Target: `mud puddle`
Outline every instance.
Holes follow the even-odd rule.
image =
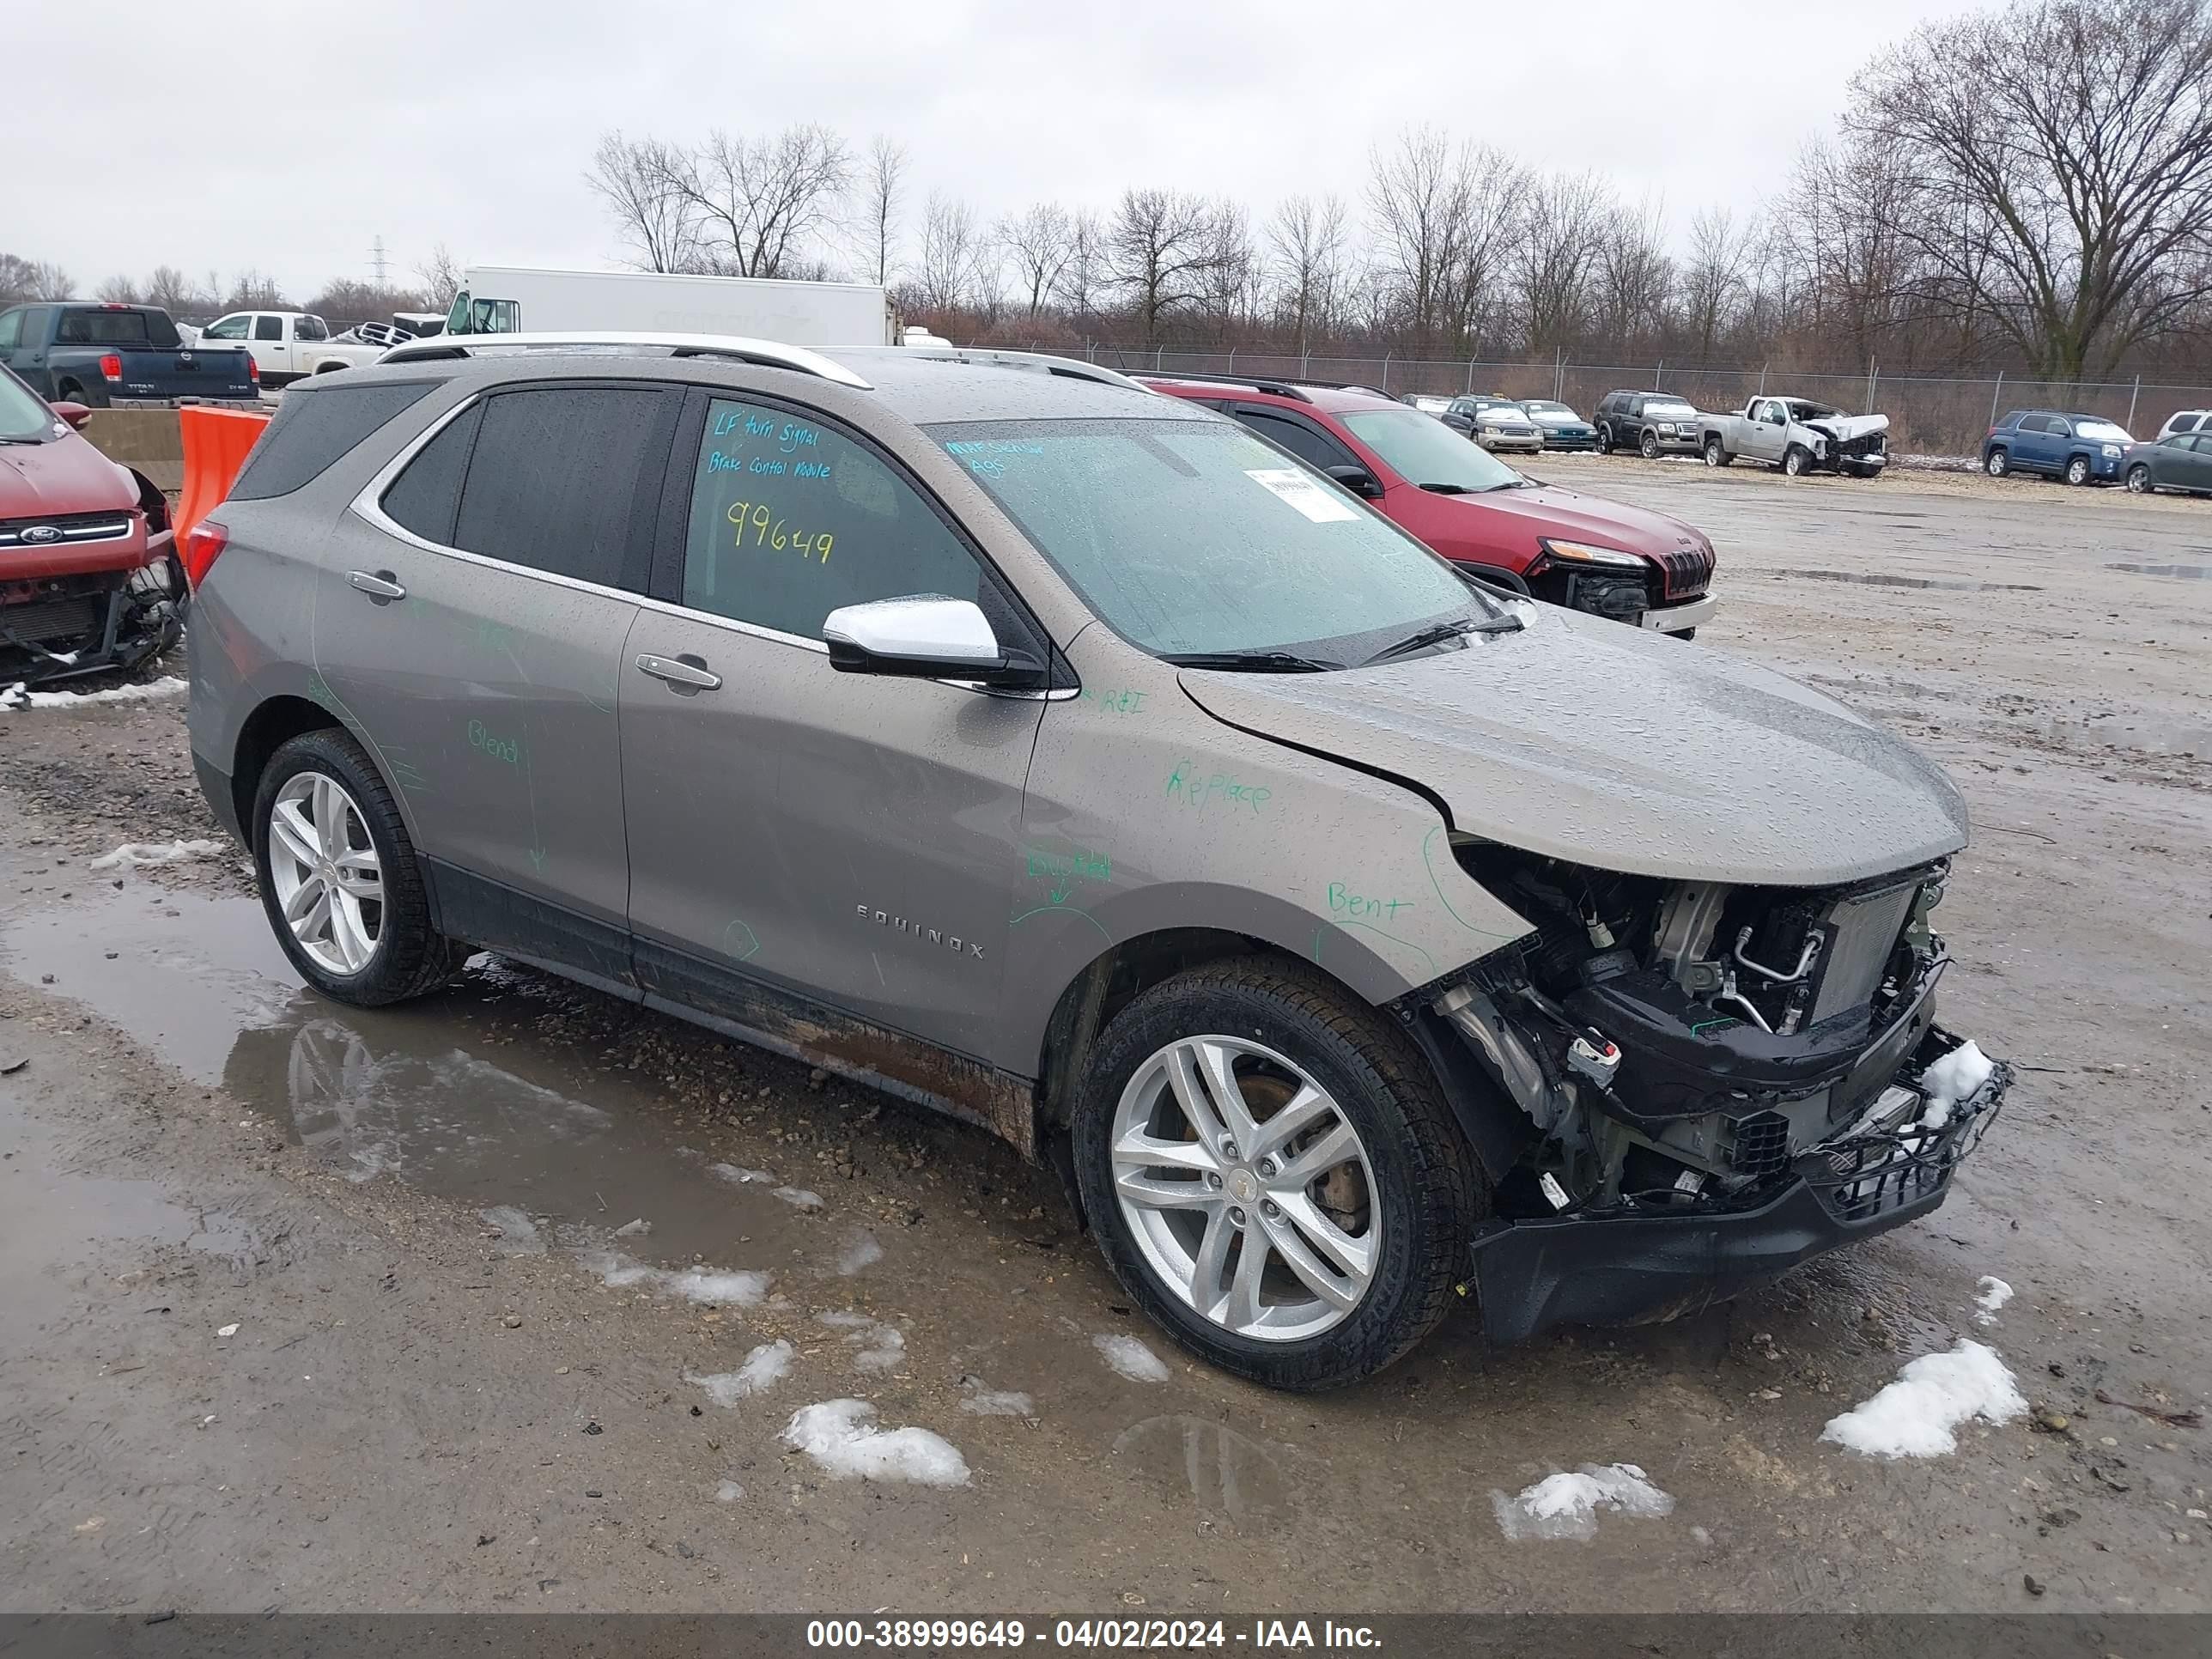
[[[2038,592],[2045,591],[2039,585],[1991,582],[1948,579],[1911,577],[1877,572],[1846,572],[1820,569],[1800,569],[1767,573],[1783,579],[1796,578],[1910,589],[1975,592]]]
[[[23,983],[85,1004],[161,1054],[194,1082],[224,1091],[270,1120],[278,1133],[356,1182],[390,1176],[429,1194],[506,1215],[508,1237],[608,1247],[643,1263],[745,1261],[783,1270],[810,1264],[835,1277],[849,1242],[843,1231],[773,1195],[786,1176],[743,1181],[708,1147],[684,1144],[657,1094],[626,1078],[592,1072],[578,1049],[499,1039],[491,1024],[535,1012],[539,982],[485,956],[475,959],[453,990],[401,1009],[362,1011],[331,1002],[305,988],[276,945],[257,900],[161,891],[135,884],[0,922],[0,966]]]

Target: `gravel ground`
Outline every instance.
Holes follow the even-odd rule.
[[[1694,647],[1741,652],[1805,678],[1907,732],[1960,779],[1978,824],[1940,920],[1955,953],[1945,1018],[2024,1067],[2004,1116],[1938,1215],[1687,1322],[1490,1350],[1465,1316],[1375,1384],[1314,1401],[1268,1395],[1189,1364],[1131,1314],[1048,1180],[981,1135],[605,998],[483,958],[444,996],[371,1015],[317,1001],[285,971],[236,854],[109,875],[88,866],[118,844],[215,836],[190,778],[179,702],[0,714],[0,1609],[1243,1610],[1270,1608],[2206,1610],[2207,1404],[2212,1124],[2203,964],[2212,958],[2212,586],[2110,566],[2212,567],[2212,510],[2202,504],[1904,472],[1872,484],[1563,457],[1546,474],[1695,518],[1721,546],[1723,611]],[[1963,1431],[1952,1456],[1890,1463],[1821,1442],[1826,1421],[1962,1336],[1995,1347],[2040,1417]],[[838,1480],[780,1437],[799,1407],[848,1395],[958,1449],[967,1486]],[[1665,1516],[1601,1516],[1589,1540],[1507,1540],[1493,1504],[1560,1469],[1632,1462],[1675,1501]],[[787,1341],[789,1374],[751,1398],[699,1384]],[[687,1301],[691,1267],[768,1274],[750,1304]],[[1098,1338],[1146,1343],[1165,1379],[1113,1369]],[[1984,1274],[2016,1291],[1990,1324],[1976,1318]]]

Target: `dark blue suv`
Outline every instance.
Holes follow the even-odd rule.
[[[2123,454],[2134,440],[2125,429],[2105,417],[2049,410],[2011,410],[1990,429],[1981,450],[1984,470],[1994,478],[2018,471],[2063,477],[2070,484],[2082,485],[2095,482],[2117,482],[2121,476]]]

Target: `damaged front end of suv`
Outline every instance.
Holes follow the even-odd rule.
[[[1473,1242],[1474,1273],[1492,1335],[1517,1340],[1559,1322],[1626,1323],[1680,1316],[1771,1277],[1813,1255],[1898,1225],[1942,1204],[1954,1170],[1996,1117],[2013,1074],[1935,1023],[1933,992],[1949,960],[1929,921],[1948,877],[1948,859],[1825,888],[1783,888],[1617,874],[1457,835],[1453,850],[1462,869],[1534,924],[1534,933],[1475,962],[1431,1004],[1530,1123],[1527,1149],[1498,1193],[1498,1213]]]

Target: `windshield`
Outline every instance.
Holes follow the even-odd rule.
[[[1316,474],[1227,421],[1106,420],[970,422],[927,428],[1026,534],[1095,613],[1123,637],[1156,655],[1290,651],[1335,663],[1362,661],[1382,644],[1425,622],[1494,614],[1446,562]],[[1413,410],[1388,415],[1465,450],[1474,447]]]
[[[1527,412],[1518,404],[1509,403],[1492,403],[1481,406],[1480,413],[1482,419],[1496,422],[1527,422]]]
[[[2078,422],[2075,427],[2075,435],[2086,440],[2132,444],[2133,438],[2125,429],[2116,424],[2104,420],[2093,419]]]
[[[1802,422],[1826,419],[1838,416],[1838,411],[1833,408],[1803,400],[1793,400],[1787,405],[1792,418]]]
[[[1562,404],[1547,401],[1534,401],[1523,405],[1531,415],[1572,421],[1579,418],[1571,408]]]
[[[1449,427],[1401,410],[1358,410],[1339,416],[1344,425],[1403,478],[1418,485],[1448,485],[1468,493],[1516,486],[1522,482],[1520,474]]]
[[[1673,400],[1651,400],[1645,403],[1643,412],[1645,416],[1664,418],[1692,417],[1697,412],[1688,403]]]
[[[46,404],[11,374],[0,370],[0,440],[43,439],[50,435],[56,418]]]

